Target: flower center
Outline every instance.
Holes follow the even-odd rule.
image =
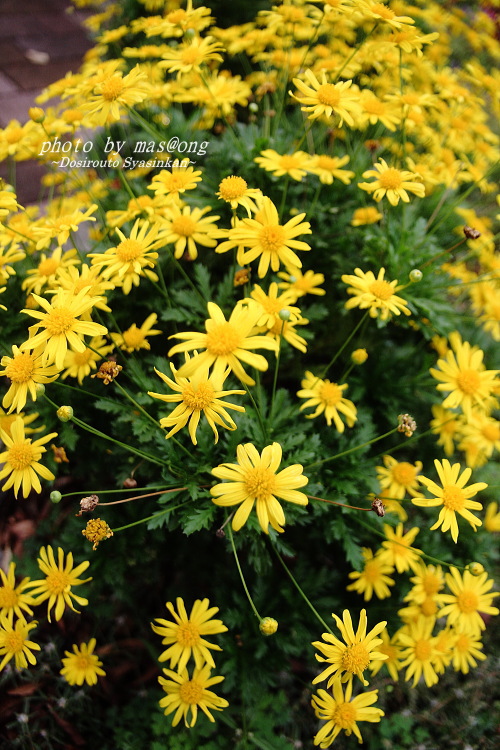
[[[421,639],[415,642],[414,653],[416,659],[420,661],[426,661],[430,659],[432,650],[430,643],[426,640]]]
[[[344,704],[337,705],[333,713],[332,718],[334,723],[344,729],[351,729],[357,717],[356,708],[350,703],[342,703]]]
[[[50,592],[51,595],[58,595],[70,590],[71,581],[69,575],[59,570],[54,570],[46,578],[46,587]]]
[[[456,379],[459,389],[464,393],[470,395],[474,394],[479,389],[481,381],[478,372],[474,370],[464,370],[458,374]]]
[[[320,85],[317,91],[317,97],[320,103],[333,108],[339,104],[341,96],[339,90],[335,88],[334,84],[329,83]]]
[[[101,94],[104,99],[108,101],[113,101],[117,99],[123,91],[124,87],[123,81],[121,77],[117,76],[113,76],[110,78],[101,85]]]
[[[493,443],[500,440],[500,424],[488,424],[483,427],[481,431],[483,436],[489,441]]]
[[[369,292],[379,299],[385,301],[389,299],[393,294],[393,289],[389,282],[382,280],[377,280],[368,285]]]
[[[93,352],[89,349],[87,349],[83,352],[72,352],[73,356],[74,364],[80,367],[86,365],[91,360]]]
[[[464,633],[464,634],[460,635],[455,643],[455,647],[458,651],[463,652],[468,652],[471,644],[470,639],[468,635]]]
[[[457,598],[457,602],[460,610],[465,614],[469,614],[477,611],[479,603],[479,599],[476,593],[471,590],[467,589],[459,593]]]
[[[424,577],[422,583],[423,588],[426,593],[431,596],[439,591],[441,587],[441,584],[438,578],[434,574],[429,574]]]
[[[38,267],[38,271],[39,275],[44,276],[49,276],[55,273],[59,265],[59,261],[53,258],[48,258],[41,262]]]
[[[185,65],[195,65],[203,60],[203,56],[198,49],[193,47],[190,47],[183,50],[180,57],[181,62]]]
[[[371,560],[366,562],[364,570],[364,577],[367,581],[372,582],[379,580],[381,576],[379,563],[375,560]]]
[[[215,392],[213,386],[208,382],[204,383],[200,383],[196,388],[190,384],[183,389],[182,394],[182,398],[184,403],[187,407],[196,411],[200,411],[208,407],[213,401]]]
[[[402,179],[399,170],[391,167],[379,175],[378,179],[381,187],[387,190],[391,189],[394,190],[400,188],[402,183]]]
[[[27,442],[14,444],[8,451],[8,462],[12,467],[14,471],[23,471],[29,467],[39,456],[39,452],[34,450],[31,444],[31,440],[29,438]]]
[[[385,109],[384,103],[376,99],[372,99],[370,98],[363,103],[363,107],[368,114],[380,115],[384,113]]]
[[[35,367],[34,360],[34,356],[32,353],[24,352],[23,353],[16,355],[6,367],[5,372],[6,376],[14,383],[24,383],[31,380]]]
[[[285,242],[285,233],[283,227],[279,226],[266,226],[259,232],[259,241],[265,252],[271,252],[271,253],[279,251]]]
[[[443,487],[443,504],[448,510],[457,511],[463,510],[465,499],[462,490],[454,485],[447,485]]]
[[[179,644],[185,647],[192,647],[198,644],[200,640],[200,635],[198,627],[188,620],[188,621],[178,626],[176,639]]]
[[[24,647],[24,639],[21,634],[16,631],[12,631],[14,632],[9,632],[4,641],[4,647],[6,651],[14,654],[22,652]]]
[[[295,168],[300,167],[300,158],[292,155],[283,155],[280,160],[280,165],[283,169],[287,170]]]
[[[13,144],[20,140],[23,136],[23,132],[22,128],[18,127],[13,127],[9,132],[5,133],[6,140],[9,144]]]
[[[84,655],[79,655],[75,660],[75,669],[79,671],[87,671],[92,665],[92,661],[90,656]]]
[[[221,181],[219,188],[220,196],[223,200],[228,201],[235,200],[243,196],[247,188],[247,183],[243,178],[236,176],[229,176]]]
[[[274,494],[276,490],[276,478],[274,473],[268,468],[256,467],[246,470],[244,483],[247,494],[258,500],[264,501],[268,500],[269,496]]]
[[[340,387],[335,383],[326,380],[321,386],[319,390],[319,395],[321,400],[328,406],[335,406],[342,398],[342,391]]]
[[[129,262],[141,256],[143,252],[143,247],[139,241],[131,239],[127,239],[119,243],[119,244],[116,248],[116,255],[121,262]]]
[[[392,20],[395,16],[394,12],[381,3],[376,3],[369,9],[372,14],[377,16],[386,20]]]
[[[58,308],[47,314],[45,322],[45,326],[50,336],[55,336],[67,333],[72,327],[75,321],[75,318],[71,311],[67,308],[61,307],[63,308]]]
[[[191,217],[182,215],[176,218],[172,222],[172,230],[175,234],[186,237],[190,236],[195,232],[196,224]]]
[[[230,323],[226,322],[215,326],[207,335],[206,342],[207,349],[212,355],[221,356],[229,354],[236,350],[240,345],[242,341],[242,336]]]
[[[415,467],[411,464],[407,462],[400,462],[392,468],[392,474],[395,481],[399,484],[406,486],[410,484],[414,481],[416,473]]]
[[[360,644],[355,644],[347,648],[342,655],[341,662],[342,668],[346,671],[353,673],[359,673],[364,671],[367,667],[370,661],[370,656],[368,651],[363,644],[359,643]]]
[[[433,598],[427,597],[422,604],[421,607],[422,614],[428,617],[435,615],[437,611],[437,605]]]
[[[11,608],[15,607],[18,603],[19,599],[18,595],[12,588],[8,587],[0,587],[0,607],[5,608]]]
[[[325,169],[327,170],[336,168],[337,160],[333,158],[326,155],[320,155],[317,159],[316,163],[318,168]]]
[[[169,23],[177,24],[184,20],[186,16],[186,11],[183,9],[178,9],[167,14],[166,19]]]
[[[183,703],[192,704],[199,704],[203,697],[203,688],[198,682],[191,680],[182,684],[179,691],[180,697]]]

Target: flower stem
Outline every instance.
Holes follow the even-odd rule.
[[[285,325],[285,320],[283,320],[280,332],[278,344],[278,349],[276,357],[276,363],[273,380],[271,400],[269,416],[269,425],[271,425],[273,417],[274,409],[274,404],[277,384],[277,380],[279,368],[281,351],[281,347],[284,327]]]
[[[228,534],[236,564],[240,577],[245,592],[249,602],[252,610],[259,621],[260,622],[262,618],[256,608],[251,596],[244,577],[236,549],[231,524],[228,527]]]
[[[320,460],[307,465],[304,469],[309,469],[314,466],[320,465],[327,462],[331,461],[349,454],[374,443],[385,438],[398,431],[398,427],[396,427],[386,433],[347,450],[329,457]]]

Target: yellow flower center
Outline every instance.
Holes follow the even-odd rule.
[[[207,333],[206,340],[206,349],[212,354],[218,356],[222,356],[230,354],[238,348],[242,341],[242,336],[230,323],[226,322],[215,326],[211,331]]]
[[[320,85],[317,91],[317,97],[320,103],[333,108],[338,105],[340,101],[341,95],[338,89],[336,89],[334,84],[329,83]]]
[[[184,20],[186,16],[186,11],[183,9],[178,9],[167,14],[166,19],[169,23],[177,24]]]
[[[454,485],[445,485],[443,488],[443,505],[448,509],[454,511],[459,511],[464,509],[465,498],[462,490]]]
[[[201,383],[195,388],[191,383],[182,390],[182,398],[185,405],[189,408],[196,411],[200,411],[211,405],[214,399],[215,390],[209,382]]]
[[[435,601],[431,597],[427,597],[422,604],[421,607],[422,614],[429,617],[435,615],[437,611],[437,605]]]
[[[13,383],[24,383],[30,381],[35,370],[34,357],[33,353],[24,352],[15,356],[14,356],[5,369],[5,374]]]
[[[266,226],[259,232],[259,240],[262,247],[265,252],[271,252],[269,253],[277,252],[282,248],[285,243],[285,233],[282,226]]]
[[[133,239],[127,239],[119,243],[119,244],[116,248],[116,255],[121,262],[129,262],[134,260],[141,256],[143,252],[143,247],[141,243]]]
[[[13,608],[18,604],[19,598],[18,594],[10,587],[5,586],[0,588],[0,608]]]
[[[301,162],[300,158],[293,155],[283,155],[280,160],[280,165],[282,169],[287,170],[294,169],[300,166]]]
[[[185,65],[195,65],[203,61],[203,56],[200,51],[200,50],[194,47],[189,47],[182,50],[180,57],[180,61]]]
[[[71,580],[68,574],[58,569],[57,570],[53,570],[46,576],[46,588],[49,590],[51,595],[58,595],[70,590]]]
[[[372,583],[379,580],[381,576],[380,565],[378,561],[372,559],[372,560],[366,562],[364,570],[364,578],[368,581]]]
[[[185,186],[189,181],[189,175],[187,178],[185,174],[179,173],[172,173],[165,181],[165,185],[168,191],[174,193],[185,188]]]
[[[478,372],[474,370],[463,370],[458,374],[456,379],[458,387],[462,392],[468,395],[472,395],[480,388],[481,380]]]
[[[92,358],[93,351],[87,348],[84,352],[72,352],[74,364],[81,367],[87,364]]]
[[[92,665],[92,661],[91,656],[84,655],[80,655],[75,658],[74,669],[80,671],[84,672],[88,670]]]
[[[257,500],[265,501],[276,492],[276,476],[269,468],[253,467],[246,471],[244,481],[246,493]]]
[[[24,638],[18,631],[13,631],[8,633],[4,640],[4,646],[7,653],[15,654],[23,651],[24,645]]]
[[[458,651],[463,652],[468,652],[470,648],[471,644],[471,640],[469,636],[465,634],[460,635],[455,643],[455,647]]]
[[[331,717],[335,724],[346,730],[351,728],[355,722],[357,717],[357,712],[355,706],[351,703],[342,703],[344,704],[337,705]]]
[[[39,452],[34,450],[31,444],[31,440],[29,438],[26,442],[20,443],[16,443],[8,450],[8,462],[12,467],[14,471],[23,471],[29,467],[39,456]]]
[[[493,443],[500,440],[500,425],[496,424],[488,424],[482,428],[481,432],[484,437],[489,441]]]
[[[236,176],[229,176],[221,181],[219,188],[220,197],[224,200],[227,201],[235,200],[241,198],[244,194],[247,188],[247,183],[243,178]]]
[[[370,7],[370,11],[373,15],[377,16],[386,20],[391,20],[395,17],[395,13],[391,9],[387,8],[384,4],[380,3],[376,3]]]
[[[415,642],[414,651],[415,659],[421,661],[425,661],[429,660],[431,656],[432,650],[430,643],[426,640],[420,639]]]
[[[134,324],[132,327],[123,333],[123,340],[127,347],[132,348],[141,348],[142,344],[146,343],[149,348],[149,344],[146,340],[145,334]]]
[[[422,581],[422,585],[425,593],[431,596],[439,591],[441,587],[441,583],[437,577],[433,574],[426,574]]]
[[[172,222],[172,232],[177,235],[189,237],[195,232],[196,226],[196,222],[189,216],[182,215],[175,218]]]
[[[397,650],[393,645],[389,644],[382,644],[384,645],[380,646],[378,650],[382,653],[388,656],[388,660],[386,660],[386,664],[388,662],[387,661],[396,659],[397,655]]]
[[[353,673],[359,673],[364,671],[367,667],[370,661],[370,654],[363,644],[360,643],[347,647],[342,655],[341,662],[342,668],[346,671]]]
[[[13,144],[19,141],[23,137],[23,132],[22,128],[18,127],[13,127],[4,133],[4,136],[9,144]]]
[[[415,467],[411,464],[407,462],[401,462],[392,467],[392,474],[394,481],[401,485],[406,486],[410,485],[414,480],[416,475],[416,471]]]
[[[468,614],[472,613],[477,611],[479,604],[479,599],[476,593],[470,589],[466,589],[459,594],[457,598],[458,607],[463,613]]]
[[[322,401],[328,406],[334,406],[341,401],[342,397],[342,391],[340,387],[335,383],[326,380],[321,386],[319,390],[319,396]]]
[[[200,640],[200,635],[199,628],[189,620],[188,621],[178,626],[176,637],[177,642],[182,646],[187,647],[192,647],[198,644]]]
[[[384,103],[376,99],[368,98],[363,104],[365,111],[369,114],[380,115],[384,113],[385,107]]]
[[[296,23],[303,21],[304,17],[304,13],[301,8],[297,8],[290,6],[281,6],[278,11],[282,17],[285,22]]]
[[[51,313],[48,313],[45,319],[45,326],[50,336],[55,336],[65,334],[71,329],[75,322],[75,317],[69,309],[64,307],[54,309]]]
[[[114,75],[106,81],[101,85],[101,94],[104,99],[108,101],[115,101],[122,93],[124,89],[124,84],[122,78],[119,76]]]
[[[382,280],[377,280],[372,282],[368,287],[369,292],[379,299],[383,301],[387,301],[393,294],[393,289],[389,282]]]
[[[183,703],[192,704],[199,704],[203,697],[203,687],[197,681],[191,680],[184,683],[180,686],[179,693],[181,699]]]
[[[47,258],[39,264],[38,269],[39,275],[44,276],[49,276],[54,274],[59,266],[59,260],[52,258]]]
[[[386,190],[396,190],[401,187],[402,181],[401,173],[395,168],[390,167],[379,175],[378,179],[381,186],[383,188]]]

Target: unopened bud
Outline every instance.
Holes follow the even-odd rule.
[[[471,574],[475,576],[477,576],[481,575],[484,571],[484,567],[481,563],[477,562],[473,562],[469,564],[468,568]]]
[[[43,396],[45,393],[45,385],[41,383],[36,383],[35,386],[36,397]]]
[[[250,103],[248,106],[249,110],[254,113],[258,112],[258,110],[259,108],[257,103],[255,102],[250,102]]]
[[[291,316],[291,314],[289,310],[285,308],[279,311],[278,317],[283,321],[289,321]]]
[[[368,358],[368,354],[365,348],[360,348],[355,350],[351,354],[351,358],[353,363],[357,365],[362,365]]]
[[[59,408],[56,413],[59,420],[63,422],[67,422],[71,420],[74,412],[72,407],[64,405]]]
[[[263,635],[268,636],[275,634],[278,628],[278,622],[274,618],[268,617],[264,617],[260,622],[259,627],[260,631]]]
[[[422,280],[423,276],[422,272],[418,269],[412,269],[409,275],[410,281],[414,283],[420,282]]]
[[[62,494],[58,491],[52,491],[50,494],[50,499],[52,503],[56,504],[60,502],[62,498]]]
[[[30,119],[36,123],[42,123],[45,119],[45,113],[43,109],[39,107],[30,107],[28,112]]]

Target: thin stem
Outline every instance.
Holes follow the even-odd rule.
[[[371,508],[365,508],[342,503],[319,497],[311,495],[307,495],[307,498],[321,501],[326,503],[348,508],[353,509],[369,512],[373,512]]]
[[[342,452],[318,461],[311,463],[304,467],[306,470],[318,465],[331,461],[349,454],[374,443],[385,438],[398,431],[398,427],[396,427],[384,434],[373,439]]]
[[[186,487],[175,488],[166,490],[162,490],[149,493],[142,495],[138,495],[134,497],[130,498],[125,498],[120,500],[109,502],[103,503],[99,502],[99,507],[120,504],[150,497],[158,496],[158,495],[174,493],[180,491],[189,489]]]
[[[267,431],[262,418],[261,412],[253,396],[246,383],[242,383],[251,401],[256,413],[262,433],[263,439],[265,442],[267,439]]]
[[[147,517],[141,519],[118,528],[112,529],[113,533],[116,533],[152,520],[175,510],[183,506],[186,503],[182,503],[173,507],[167,508],[159,512]]]
[[[324,369],[322,373],[321,377],[325,377],[328,371],[342,353],[359,329],[363,324],[370,313],[367,310],[361,319],[360,319],[355,327],[342,345],[337,351],[334,355],[329,363]]]
[[[273,380],[271,400],[270,410],[269,417],[269,424],[273,423],[272,422],[274,410],[274,404],[277,384],[277,380],[279,368],[281,351],[282,337],[285,324],[285,320],[283,320],[279,336],[278,347],[276,358],[276,363]]]
[[[243,587],[252,610],[255,615],[260,622],[262,618],[256,608],[246,583],[239,560],[238,556],[234,542],[234,539],[231,524],[228,527],[228,534],[230,541],[231,546],[237,567]]]

